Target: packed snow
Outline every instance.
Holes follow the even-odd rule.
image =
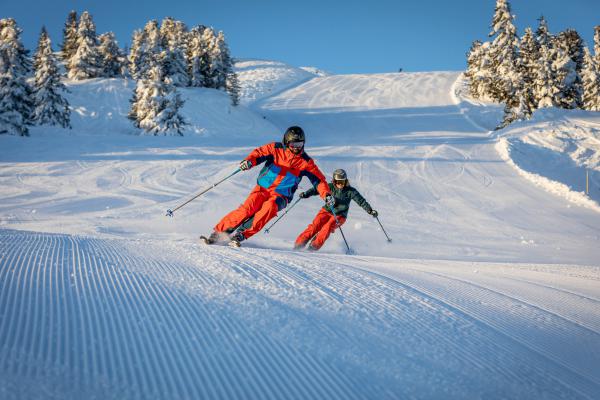
[[[0,399],[153,398],[305,398],[350,399],[447,398],[599,399],[600,395],[600,298],[599,113],[538,110],[533,119],[496,131],[502,108],[465,97],[460,72],[332,75],[271,61],[245,60],[235,65],[242,84],[242,106],[232,107],[226,94],[212,89],[183,89],[183,114],[189,124],[182,137],[141,137],[126,118],[134,83],[116,78],[68,83],[73,129],[34,127],[29,138],[0,135]],[[197,236],[208,233],[222,216],[242,202],[255,183],[258,168],[236,175],[166,218],[165,213],[231,173],[253,148],[280,138],[289,125],[301,125],[307,133],[306,150],[328,177],[335,168],[345,168],[353,184],[373,206],[392,242],[388,243],[377,221],[353,204],[343,231],[354,254],[347,256],[341,235],[337,231],[318,253],[291,251],[293,242],[323,204],[315,197],[302,201],[266,233],[260,232],[237,249],[199,244]],[[586,169],[590,185],[590,194],[584,194]]]

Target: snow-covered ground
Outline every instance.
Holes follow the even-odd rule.
[[[118,79],[69,84],[74,130],[34,128],[30,138],[0,136],[0,398],[346,398],[505,398],[594,399],[600,397],[600,226],[598,146],[599,114],[548,110],[536,113],[534,119],[493,133],[502,108],[472,101],[462,94],[460,73],[446,72],[333,76],[270,61],[247,60],[238,62],[244,97],[241,107],[231,108],[224,93],[199,89],[184,89],[185,115],[191,124],[184,137],[138,137],[125,117],[133,84]],[[393,241],[389,244],[376,221],[354,204],[343,230],[356,255],[347,255],[339,232],[317,254],[290,251],[295,236],[307,225],[322,204],[315,197],[301,202],[267,233],[259,233],[238,250],[200,245],[196,239],[245,198],[256,180],[257,169],[233,177],[167,218],[164,213],[230,173],[253,147],[279,139],[286,126],[300,124],[307,133],[307,151],[328,176],[335,168],[347,169],[351,182],[372,204]],[[590,174],[590,196],[581,193],[586,167]]]

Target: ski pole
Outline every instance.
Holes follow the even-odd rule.
[[[386,237],[388,242],[391,242],[392,240],[387,234],[380,221],[378,217],[375,217],[377,220],[382,230]]]
[[[349,246],[342,229],[336,214],[332,206],[329,207],[333,215],[337,226],[341,234],[345,244],[347,248],[347,254],[351,254],[353,252],[352,251]]]
[[[242,170],[238,168],[232,173],[226,177],[212,185],[184,203],[171,210],[172,209],[168,209],[166,213],[166,216],[173,217],[173,213],[179,209],[183,207],[189,203],[202,195],[215,187],[226,180],[230,178],[234,175],[241,171]]]
[[[264,234],[269,233],[270,229],[281,219],[302,199],[303,198],[298,198],[283,214],[272,223],[269,227],[265,229]]]

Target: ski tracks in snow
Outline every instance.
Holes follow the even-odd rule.
[[[510,398],[592,398],[600,389],[600,383],[594,373],[600,365],[600,321],[597,286],[585,282],[600,280],[598,269],[578,267],[583,276],[561,273],[514,268],[509,275],[499,266],[493,270],[484,264],[470,264],[466,270],[461,263],[419,262],[244,248],[236,250],[187,243],[137,240],[101,240],[86,237],[0,230],[0,398],[328,398],[488,398],[498,396]]]

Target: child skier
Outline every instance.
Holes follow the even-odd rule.
[[[211,244],[216,242],[230,240],[230,245],[237,246],[242,242],[261,230],[281,209],[285,208],[292,199],[300,181],[305,175],[312,183],[315,195],[318,192],[327,203],[333,205],[334,200],[331,194],[325,177],[313,161],[304,151],[305,135],[302,129],[296,125],[286,129],[282,143],[275,142],[256,148],[240,163],[240,169],[244,171],[264,162],[266,163],[259,174],[256,185],[242,205],[225,216],[217,223],[212,234],[207,238],[201,237],[206,243]]]
[[[295,242],[294,249],[302,249],[310,242],[307,249],[315,251],[321,248],[331,233],[333,233],[337,227],[342,225],[346,220],[351,200],[353,200],[359,205],[368,213],[374,217],[378,216],[377,211],[373,210],[369,204],[357,190],[349,185],[346,172],[342,169],[336,169],[333,174],[333,181],[329,183],[329,187],[335,200],[334,207],[326,205],[319,211],[312,222],[297,238]],[[307,191],[299,194],[299,198],[307,198],[317,194],[316,190],[313,188]],[[335,217],[332,213],[331,207],[335,213]]]

